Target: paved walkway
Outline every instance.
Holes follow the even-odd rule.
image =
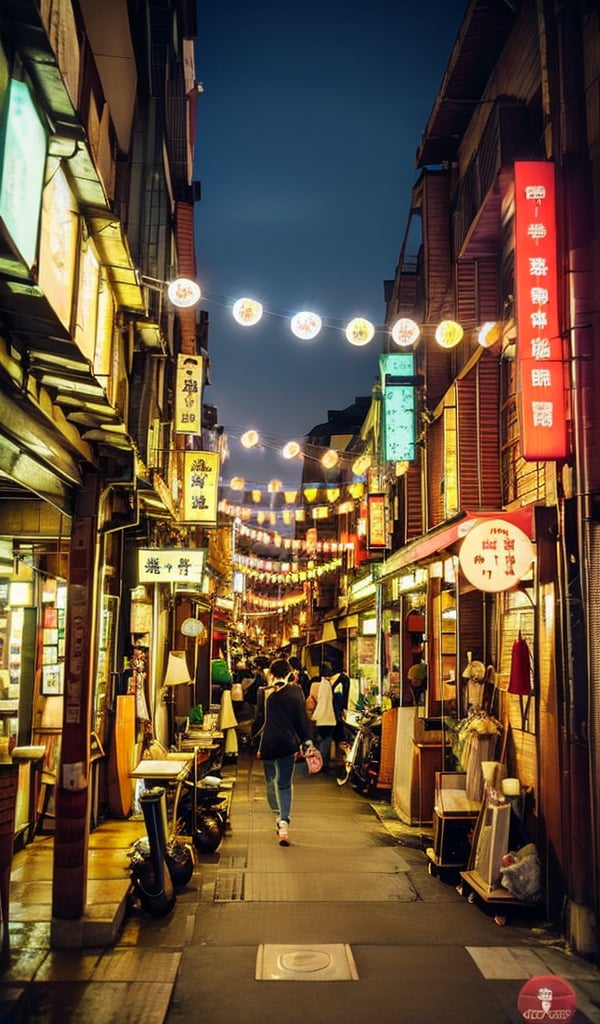
[[[155,920],[137,909],[131,912],[113,949],[51,953],[40,937],[31,952],[29,945],[44,928],[32,929],[19,945],[15,931],[12,969],[0,979],[0,997],[16,986],[23,993],[18,1003],[5,999],[5,1021],[72,1024],[181,1024],[203,1020],[207,1024],[260,1024],[273,1020],[299,1024],[314,1019],[346,1024],[446,1021],[452,1024],[519,1024],[523,1019],[517,1008],[518,993],[527,978],[555,972],[575,987],[578,1009],[574,1024],[600,1023],[600,974],[590,964],[569,955],[545,926],[520,909],[505,927],[497,927],[490,913],[460,896],[455,887],[429,875],[419,830],[407,828],[392,817],[388,805],[362,799],[348,786],[339,788],[333,775],[307,777],[303,767],[297,771],[290,848],[278,847],[272,814],[266,806],[261,765],[245,752],[239,756],[230,827],[217,854],[200,858],[192,880],[167,918]]]

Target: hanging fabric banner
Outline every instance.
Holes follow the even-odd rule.
[[[180,354],[177,360],[174,428],[175,432],[200,435],[201,427],[202,391],[203,379],[203,357]]]

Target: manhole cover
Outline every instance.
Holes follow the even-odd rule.
[[[276,981],[281,980],[310,981],[341,981],[358,980],[358,974],[350,946],[346,944],[324,944],[311,946],[301,945],[274,945],[264,944],[258,947],[255,974],[256,980]]]

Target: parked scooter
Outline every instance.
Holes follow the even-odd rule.
[[[361,795],[370,796],[375,792],[377,785],[380,765],[382,713],[380,707],[363,709],[356,717],[352,725],[355,731],[351,744],[347,750],[343,767],[343,773],[337,780],[339,786],[344,785],[348,780]]]
[[[179,803],[177,830],[179,834],[191,836],[193,844],[198,852],[206,854],[215,852],[220,844],[226,827],[226,815],[222,807],[223,801],[220,791],[222,784],[221,778],[210,775],[199,780],[196,773],[193,778],[185,782],[186,790]]]
[[[144,910],[153,916],[159,917],[164,916],[172,910],[176,900],[174,883],[166,860],[166,813],[165,790],[161,786],[144,791],[139,798],[147,830],[147,836],[136,842],[129,854],[131,869],[133,895],[138,898]]]

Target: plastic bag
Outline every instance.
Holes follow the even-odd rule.
[[[323,768],[323,760],[320,751],[315,747],[310,747],[304,754],[306,762],[307,768],[309,774],[316,774]]]
[[[501,885],[518,899],[529,902],[538,902],[542,900],[541,877],[541,864],[534,844],[528,844],[515,853],[508,854],[503,860],[511,861],[503,864],[500,869]]]

